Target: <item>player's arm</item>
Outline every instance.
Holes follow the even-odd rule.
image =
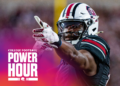
[[[56,51],[58,51],[58,55],[64,55],[59,57],[63,58],[66,61],[72,65],[77,68],[81,68],[86,72],[84,73],[88,72],[86,73],[91,76],[96,74],[96,70],[97,70],[96,64],[93,57],[89,52],[85,50],[81,50],[79,51],[75,49],[73,45],[64,41],[63,42],[53,30],[52,32],[52,28],[48,25],[46,23],[42,22],[38,16],[35,16],[35,18],[40,27],[39,29],[37,28],[38,29],[33,29],[34,36],[33,36],[37,41],[37,38],[39,42],[39,39],[44,42],[46,42],[52,46],[52,47],[57,48]]]
[[[53,47],[57,49],[56,50],[59,56],[72,65],[77,68],[82,68],[85,72],[86,73],[91,76],[96,74],[97,68],[97,64],[96,64],[93,56],[94,56],[101,61],[105,61],[103,60],[106,59],[107,51],[109,54],[109,48],[104,40],[100,38],[97,35],[96,37],[94,36],[88,37],[88,39],[83,39],[79,47],[81,48],[76,50],[74,46],[73,45],[62,40],[58,37],[58,36],[47,23],[41,21],[39,17],[38,16],[36,20],[40,26],[40,28],[34,29],[33,30],[33,34],[34,32],[33,36],[35,39],[36,37],[39,42],[38,38],[39,39],[44,42],[49,43],[47,44]]]
[[[95,62],[94,58],[91,54],[91,53],[86,50],[76,50],[74,46],[71,44],[67,42],[63,41],[62,40],[62,45],[58,48],[56,50],[59,56],[70,64],[77,68],[83,69],[84,71],[87,75],[92,76],[96,74],[97,68],[97,64]]]

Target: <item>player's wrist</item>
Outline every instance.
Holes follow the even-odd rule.
[[[59,41],[57,42],[51,43],[57,46],[58,48],[62,45],[62,41],[60,37],[59,36]]]

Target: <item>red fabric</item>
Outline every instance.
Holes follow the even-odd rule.
[[[95,45],[101,49],[104,53],[106,56],[106,51],[104,47],[100,44],[95,41],[88,39],[84,39],[81,41],[86,42],[88,42]]]

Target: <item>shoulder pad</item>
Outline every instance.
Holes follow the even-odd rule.
[[[88,51],[95,57],[93,58],[97,58],[103,62],[105,58],[106,60],[107,56],[108,58],[109,56],[110,49],[108,45],[105,41],[105,39],[104,41],[101,37],[93,35],[89,35],[91,36],[88,36],[84,38],[79,42],[78,42],[80,47],[79,48],[79,49],[83,49]]]

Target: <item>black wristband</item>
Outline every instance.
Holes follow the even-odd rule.
[[[51,43],[57,46],[58,47],[60,47],[62,44],[61,38],[59,36],[59,41],[57,42]]]

